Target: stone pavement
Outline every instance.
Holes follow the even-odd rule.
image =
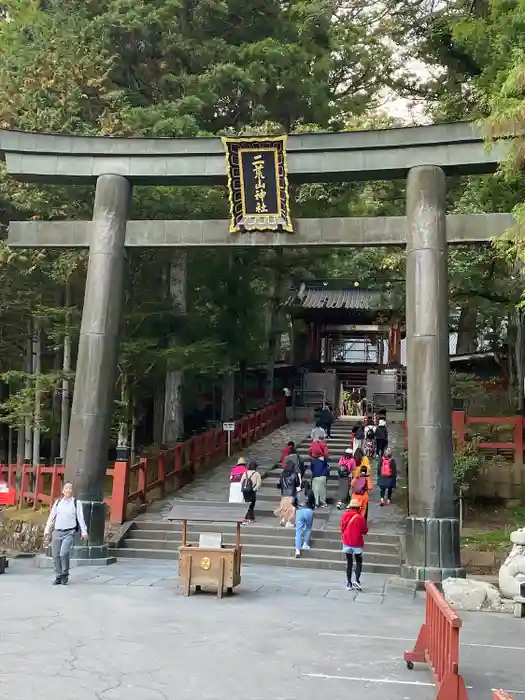
[[[0,698],[7,700],[44,700],[63,697],[78,700],[196,700],[317,700],[321,697],[344,698],[356,695],[362,700],[431,700],[437,696],[429,670],[421,664],[409,672],[402,659],[403,651],[412,646],[425,612],[421,593],[414,598],[404,590],[388,588],[382,576],[365,576],[363,594],[347,593],[343,588],[344,578],[338,573],[255,567],[243,568],[243,582],[235,596],[221,600],[206,594],[183,598],[174,580],[176,569],[172,563],[126,562],[95,570],[73,570],[69,587],[52,587],[49,574],[35,568],[31,560],[14,560],[8,573],[0,577]],[[525,650],[525,621],[507,616],[465,612],[460,665],[472,700],[491,700],[491,688],[502,687],[524,694],[523,657]]]

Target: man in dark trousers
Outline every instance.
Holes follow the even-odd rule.
[[[333,420],[333,415],[328,405],[324,404],[319,416],[318,425],[324,429],[326,433],[326,437],[329,438],[331,437],[331,427]]]

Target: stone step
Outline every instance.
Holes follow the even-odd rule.
[[[242,547],[254,545],[266,545],[270,548],[278,547],[293,548],[295,530],[280,530],[271,536],[254,533],[255,525],[242,528],[241,539]],[[152,548],[164,548],[156,545],[165,542],[180,544],[183,533],[154,530],[145,530],[131,529],[126,540],[132,548],[134,541],[148,541]],[[332,538],[324,537],[314,531],[312,535],[312,543],[314,547],[322,550],[339,552],[341,548],[341,540],[336,531]],[[371,542],[367,541],[367,552],[385,556],[399,558],[399,546],[395,544],[378,542]],[[233,544],[235,540],[235,533],[225,533],[222,540],[226,544]],[[200,533],[196,530],[188,533],[188,541],[197,542]]]
[[[274,518],[274,510],[276,510],[279,500],[278,493],[276,489],[277,498],[275,500],[271,499],[262,499],[257,501],[256,508],[256,516],[261,518],[265,517]],[[328,520],[330,516],[331,508],[320,508],[315,511],[315,517],[319,520]],[[207,502],[201,498],[197,499],[185,498],[187,499],[180,499],[187,503],[194,501],[200,504]],[[167,516],[169,511],[165,512]],[[210,501],[210,503],[214,503],[214,501]]]
[[[273,556],[243,553],[242,561],[243,565],[254,565],[331,570],[345,571],[345,563],[341,555],[341,559],[314,559],[315,550],[303,551],[300,558],[296,559],[292,556]],[[160,559],[177,561],[179,552],[160,549],[144,549],[120,548],[114,551],[117,557],[121,558]],[[365,553],[363,567],[363,573],[375,573],[387,575],[398,575],[401,567],[397,564],[387,564],[367,562]]]
[[[281,468],[275,468],[268,472],[265,476],[263,481],[263,485],[267,485],[269,487],[277,488],[275,485],[281,476],[282,470]],[[337,463],[334,464],[329,461],[330,473],[327,478],[332,482],[333,481],[335,486],[337,482],[338,476],[336,469],[337,467]],[[307,463],[307,469],[306,474],[308,478],[311,473],[309,469],[309,465]]]
[[[280,492],[276,487],[269,484],[265,489],[264,485],[257,493],[257,504],[272,502],[278,502],[281,497]],[[337,502],[338,496],[337,482],[334,480],[330,480],[327,487],[327,491],[328,499]],[[277,484],[277,479],[274,483]]]
[[[248,555],[284,557],[293,555],[295,551],[294,542],[292,538],[286,545],[278,545],[268,544],[263,541],[255,544],[242,543],[243,553]],[[144,539],[127,540],[121,545],[125,549],[148,550],[152,549],[178,552],[180,543],[172,540],[167,541]],[[305,557],[323,560],[329,560],[337,558],[342,550],[340,544],[339,549],[319,548],[313,540],[313,548],[305,551]],[[396,565],[400,565],[400,559],[399,554],[387,554],[370,549],[366,549],[366,556],[369,563],[378,563]]]
[[[182,523],[163,520],[147,520],[137,519],[129,531],[140,530],[151,530],[159,532],[182,532]],[[235,533],[235,525],[210,523],[188,523],[188,534],[197,534],[201,532],[212,532]],[[366,537],[367,546],[373,543],[381,543],[394,545],[399,547],[401,542],[400,535],[391,533],[371,532]],[[284,531],[276,525],[260,525],[256,523],[242,527],[242,536],[248,528],[252,531],[257,530],[256,534],[264,537],[281,536]],[[335,539],[339,541],[340,535],[337,529],[316,530],[314,520],[314,527],[313,531],[316,539]]]

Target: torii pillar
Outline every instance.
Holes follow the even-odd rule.
[[[102,175],[97,179],[85,293],[79,341],[77,366],[66,458],[65,480],[73,482],[76,498],[82,503],[90,540],[75,547],[73,557],[80,562],[99,564],[107,558],[107,547],[104,543],[105,516],[106,512],[103,489],[108,461],[108,451],[117,367],[121,318],[124,292],[126,227],[132,188],[127,179],[119,175]]]
[[[445,206],[445,175],[441,168],[434,166],[417,166],[408,173],[407,188],[406,328],[407,332],[407,397],[409,516],[407,520],[405,561],[402,568],[403,576],[418,581],[432,580],[440,581],[448,577],[464,577],[465,573],[461,566],[459,525],[454,497],[449,355],[447,246]]]

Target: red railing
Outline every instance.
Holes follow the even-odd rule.
[[[523,440],[524,418],[520,416],[474,417],[466,415],[465,411],[452,411],[452,427],[456,449],[461,449],[467,440],[468,433],[479,436],[479,449],[500,452],[513,452],[514,463],[523,464],[524,441]],[[499,440],[485,439],[487,431],[489,435],[496,429],[501,429],[507,433],[508,440]],[[404,439],[406,445],[408,437],[408,426],[405,420],[404,427]]]
[[[438,691],[436,700],[468,700],[466,688],[462,677],[459,673],[459,632],[461,628],[461,621],[453,609],[446,601],[433,582],[425,582],[426,606],[425,621],[421,628],[413,650],[404,654],[404,658],[408,668],[412,669],[415,663],[428,663],[433,674]]]
[[[512,451],[514,462],[519,465],[523,464],[523,435],[524,419],[520,416],[478,417],[467,416],[464,411],[453,411],[452,418],[452,427],[457,448],[461,449],[465,443],[466,437],[468,433],[480,435],[479,448],[483,450],[502,451]],[[505,431],[509,440],[491,440],[490,435],[496,428]],[[484,427],[489,429],[489,439],[484,439]]]
[[[161,497],[166,493],[174,491],[192,481],[196,473],[207,467],[214,466],[225,460],[227,455],[227,435],[220,426],[206,431],[155,455],[144,457],[132,465],[125,461],[118,461],[105,472],[111,482],[105,492],[112,493],[104,499],[110,510],[110,523],[119,524],[125,521],[128,504],[137,502],[146,503],[151,492],[156,491]],[[17,504],[21,505],[25,502],[32,502],[35,510],[42,504],[50,505],[60,496],[65,465],[41,466],[34,467],[28,464],[20,466],[0,464],[0,478],[17,490]],[[282,399],[238,420],[231,438],[232,453],[242,450],[284,424],[286,420],[286,400]]]

